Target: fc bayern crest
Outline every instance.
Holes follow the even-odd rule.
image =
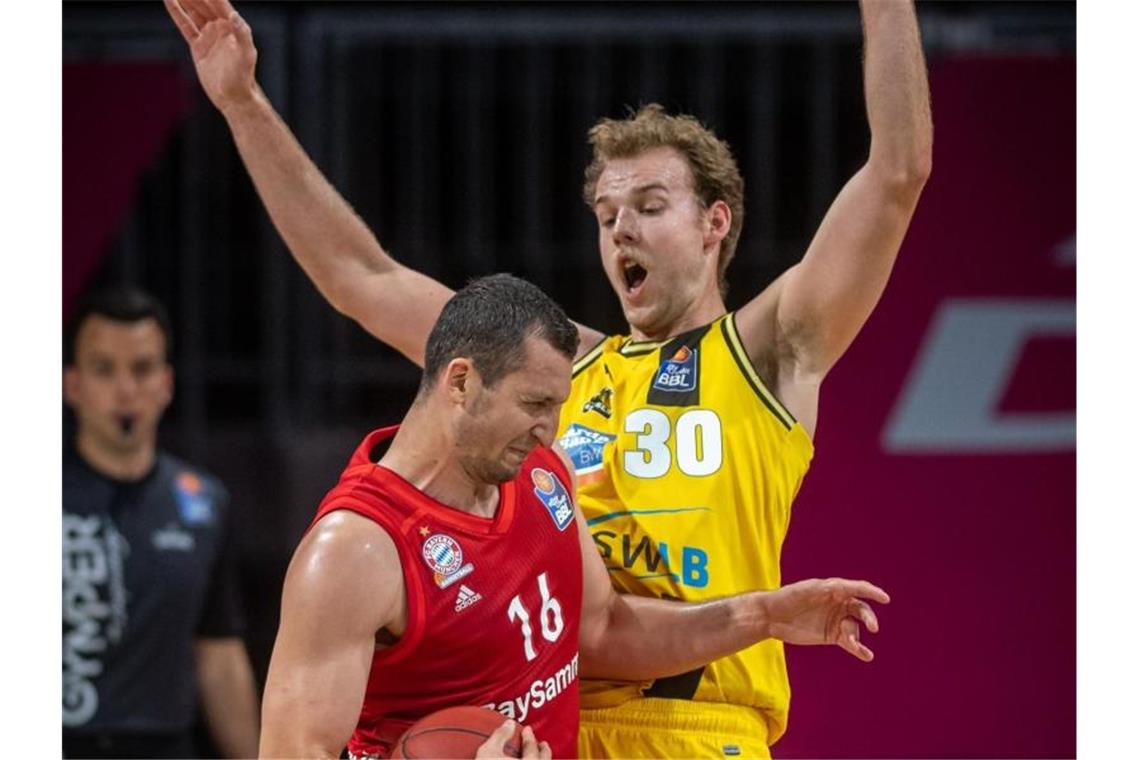
[[[471,572],[474,566],[470,563],[463,565],[463,553],[462,549],[456,540],[445,534],[435,534],[428,537],[424,542],[422,549],[422,556],[426,563],[433,573],[436,584],[441,588],[446,588]]]

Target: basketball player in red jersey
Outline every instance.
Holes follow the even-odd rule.
[[[888,595],[870,583],[838,579],[805,581],[778,589],[692,604],[616,594],[574,502],[572,476],[553,444],[561,404],[570,392],[570,366],[578,344],[578,332],[559,307],[534,286],[508,275],[496,275],[472,282],[448,301],[428,338],[421,391],[400,426],[375,431],[364,438],[337,485],[320,504],[315,521],[297,549],[285,581],[280,626],[266,685],[260,753],[272,757],[338,757],[346,743],[353,758],[386,757],[394,740],[415,720],[444,707],[463,704],[485,705],[524,725],[524,757],[544,758],[576,756],[579,676],[637,679],[675,675],[768,637],[801,644],[834,644],[867,662],[873,655],[859,640],[860,623],[876,632],[878,619],[863,598],[885,603]],[[485,743],[480,756],[500,756],[509,725]]]

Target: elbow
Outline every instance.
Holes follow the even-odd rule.
[[[597,636],[588,635],[584,629],[579,635],[579,668],[581,676],[587,678],[596,678],[612,675],[606,665],[604,655],[605,650],[598,645]]]
[[[344,280],[330,281],[326,287],[317,286],[331,306],[341,315],[352,317],[354,294],[351,282]]]
[[[933,169],[933,130],[928,127],[906,141],[898,142],[887,141],[878,143],[873,138],[867,168],[881,186],[891,194],[907,200],[916,200],[930,177]]]
[[[929,151],[917,151],[914,155],[887,162],[870,161],[868,166],[877,183],[888,196],[897,200],[901,205],[910,206],[916,203],[932,172],[932,157]]]
[[[367,331],[369,327],[366,323],[369,305],[374,304],[375,299],[369,299],[367,293],[363,292],[360,280],[351,280],[343,279],[328,284],[328,286],[320,289],[328,302],[339,314],[354,321]]]
[[[933,158],[932,141],[928,140],[922,147],[914,151],[904,166],[902,174],[903,181],[908,185],[917,188],[920,192],[929,179],[933,168]]]

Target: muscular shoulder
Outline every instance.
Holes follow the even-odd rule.
[[[347,627],[369,627],[375,630],[388,625],[398,613],[403,596],[403,578],[399,555],[392,537],[375,522],[353,512],[338,510],[325,515],[304,536],[293,557],[286,577],[283,604],[317,620],[336,620]]]

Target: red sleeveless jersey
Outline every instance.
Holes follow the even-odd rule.
[[[360,720],[347,748],[355,757],[387,756],[399,735],[415,721],[441,708],[460,705],[484,705],[533,728],[538,739],[548,741],[555,757],[576,757],[578,717],[578,647],[582,589],[581,551],[569,488],[570,480],[560,459],[549,449],[538,447],[524,461],[516,478],[500,485],[500,502],[494,518],[478,517],[435,501],[391,471],[374,464],[372,450],[395,434],[396,426],[371,432],[357,449],[338,484],[320,504],[315,521],[334,510],[347,509],[373,520],[392,537],[401,558],[407,603],[407,628],[397,643],[374,654]]]

